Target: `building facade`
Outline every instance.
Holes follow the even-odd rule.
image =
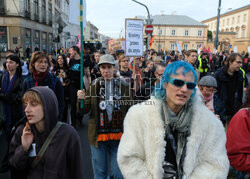
[[[32,53],[36,47],[41,51],[50,52],[55,48],[54,44],[55,38],[61,32],[65,25],[61,17],[61,0],[17,0],[13,1],[7,0],[0,0],[0,52],[4,52],[8,49],[15,49],[16,47],[20,48],[21,57],[25,55],[23,55],[27,47],[31,47]]]
[[[207,26],[187,16],[181,15],[156,15],[151,17],[153,20],[152,24],[154,29],[152,36],[154,40],[150,48],[156,49],[154,50],[159,51],[163,50],[167,51],[178,50],[176,44],[180,45],[181,50],[197,49],[197,50],[201,47],[206,46],[207,38]],[[144,37],[146,37],[145,30],[146,23],[144,23]],[[140,17],[136,17],[139,19],[144,19],[146,18]]]
[[[247,51],[248,46],[250,46],[250,3],[249,5],[230,11],[221,15],[220,14],[219,35],[218,33],[220,43],[219,50],[233,50],[235,46],[236,47],[238,52]],[[212,32],[212,38],[213,40],[216,34],[217,22],[217,16],[201,21],[208,26],[208,30]],[[213,46],[213,42],[208,44],[208,45]]]
[[[63,29],[67,32],[66,33],[68,32],[67,40],[65,40],[65,46],[63,47],[68,48],[69,48],[77,44],[79,40],[78,37],[80,33],[80,25],[78,24],[69,23],[68,26],[67,26]]]
[[[100,39],[99,33],[98,32],[98,28],[93,24],[89,21],[87,21],[86,26],[86,27],[83,32],[84,38],[84,40],[95,40],[99,41]]]

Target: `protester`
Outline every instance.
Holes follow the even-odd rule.
[[[200,73],[200,78],[202,78],[204,76],[208,75],[210,69],[209,68],[209,61],[207,57],[207,53],[202,53],[201,56],[198,57],[198,60],[197,67]]]
[[[98,64],[102,77],[95,80],[86,92],[85,96],[85,90],[78,90],[78,99],[85,99],[84,104],[84,113],[88,113],[90,110],[90,117],[88,127],[88,135],[91,146],[92,160],[92,164],[94,172],[94,178],[96,179],[105,178],[109,177],[119,179],[123,178],[117,163],[117,151],[120,139],[122,135],[123,131],[123,120],[128,110],[130,104],[125,104],[131,102],[130,91],[126,83],[125,83],[119,78],[114,78],[115,65],[115,61],[112,55],[106,54],[101,57]],[[110,163],[110,173],[108,173],[108,163]]]
[[[71,115],[69,114],[68,114],[70,107],[70,88],[71,86],[69,85],[70,81],[68,75],[69,77],[69,68],[67,64],[67,61],[65,55],[61,54],[59,54],[57,58],[53,73],[60,80],[63,86],[64,92],[64,100],[65,106],[62,117],[62,121],[64,122],[68,122],[68,115]]]
[[[239,110],[241,105],[242,105],[243,91],[243,75],[241,70],[240,69],[242,65],[242,58],[240,54],[236,53],[232,53],[227,59],[226,61],[226,65],[221,68],[215,72],[215,77],[217,81],[217,92],[216,94],[220,99],[223,103],[226,109],[225,118],[226,116],[227,124],[228,124],[234,114]]]
[[[81,79],[80,73],[81,75],[80,68],[80,59],[81,59],[80,55],[80,51],[78,47],[76,46],[72,46],[69,50],[70,57],[69,68],[70,89],[70,93],[71,109],[71,117],[72,125],[75,127],[77,127],[77,123],[80,127],[81,125],[82,117],[79,110],[77,110],[78,103],[77,100],[77,91],[80,90],[80,82],[82,78]],[[85,89],[85,83],[83,83],[83,89]]]
[[[100,55],[101,56],[99,52],[95,52],[93,55],[93,57],[92,61],[90,65],[90,69],[91,81],[94,81],[95,79],[100,77],[101,75],[99,70],[98,65],[100,59]]]
[[[134,80],[133,80],[132,76],[133,72],[129,69],[129,61],[128,57],[124,56],[125,55],[121,55],[119,58],[119,71],[120,75],[125,81],[126,82],[132,87],[133,87]]]
[[[5,134],[8,146],[9,146],[9,145],[11,138],[11,130],[15,123],[23,116],[23,112],[21,99],[22,95],[22,72],[20,58],[15,55],[9,55],[6,59],[6,70],[0,77],[0,108],[3,110],[1,114],[2,121],[0,121],[0,129],[2,128]],[[0,172],[4,172],[8,170],[8,154],[6,154],[1,164]]]
[[[30,73],[26,78],[24,81],[22,89],[23,91],[23,95],[26,91],[26,90],[36,86],[47,86],[52,89],[57,97],[57,99],[59,103],[59,111],[60,119],[61,119],[64,109],[64,94],[63,87],[59,79],[51,74],[49,71],[50,67],[50,63],[48,57],[45,53],[41,52],[34,52],[32,55],[29,66]]]
[[[198,84],[199,87],[198,94],[200,94],[203,100],[203,101],[210,111],[211,110],[215,115],[216,113],[217,117],[223,122],[224,126],[226,121],[225,118],[225,107],[220,99],[215,94],[217,86],[217,83],[215,78],[211,76],[206,76],[202,77]]]
[[[229,124],[227,131],[227,141],[226,145],[228,157],[230,162],[230,165],[235,169],[233,170],[237,177],[237,179],[250,178],[250,141],[249,143],[250,135],[250,127],[249,129],[250,123],[250,86],[249,84],[246,93],[246,100],[241,110],[240,110],[234,115]]]
[[[201,101],[195,91],[197,76],[192,66],[186,62],[178,61],[167,66],[162,77],[160,88],[157,88],[150,100],[138,105],[131,107],[126,116],[124,122],[124,133],[121,139],[118,151],[118,163],[124,178],[226,178],[228,173],[229,163],[225,148],[226,138],[223,125],[217,118]]]
[[[26,92],[23,97],[23,103],[25,107],[26,120],[26,124],[21,124],[17,129],[11,141],[10,148],[10,165],[13,167],[12,176],[17,178],[22,179],[19,173],[22,173],[24,178],[33,179],[51,178],[74,179],[80,179],[84,178],[83,174],[84,164],[83,166],[82,154],[80,146],[80,139],[76,131],[71,126],[64,123],[58,122],[59,118],[58,103],[57,99],[53,91],[46,87],[33,87]],[[43,150],[45,154],[41,154]],[[45,146],[48,141],[48,146]],[[52,135],[53,131],[55,135]]]
[[[185,58],[187,62],[193,66],[197,74],[198,80],[199,82],[200,77],[200,73],[198,69],[197,70],[195,63],[196,65],[197,57],[197,51],[193,49],[189,50],[185,53]]]
[[[154,72],[155,70],[153,69],[154,65],[154,62],[151,60],[147,60],[146,64],[146,68],[142,69],[142,75],[143,79],[142,80],[143,84],[150,83],[151,83],[151,82],[154,77]]]

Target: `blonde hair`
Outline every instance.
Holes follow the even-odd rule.
[[[24,95],[22,99],[22,102],[25,103],[30,102],[34,102],[38,104],[42,104],[42,101],[40,96],[37,92],[33,91],[27,91]]]

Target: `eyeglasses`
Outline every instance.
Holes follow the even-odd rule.
[[[129,62],[129,60],[124,60],[120,62],[125,62],[123,63],[128,62]]]
[[[171,84],[175,86],[180,88],[186,84],[187,88],[190,90],[194,89],[196,87],[196,83],[192,82],[187,82],[180,79],[170,78],[169,81]]]
[[[213,93],[216,93],[218,91],[215,89],[208,89],[205,87],[204,86],[202,90],[206,92],[207,93],[211,93],[209,94]]]

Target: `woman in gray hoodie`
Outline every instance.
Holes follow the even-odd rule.
[[[40,86],[29,89],[24,95],[23,100],[27,121],[26,125],[20,125],[17,129],[12,139],[10,146],[10,157],[9,161],[12,168],[12,177],[20,178],[19,172],[26,175],[22,178],[33,179],[82,179],[83,178],[83,166],[82,155],[80,147],[80,141],[79,136],[72,126],[58,122],[59,116],[57,99],[54,93],[50,88]],[[56,126],[59,127],[45,151],[43,155],[39,152],[49,136]]]

